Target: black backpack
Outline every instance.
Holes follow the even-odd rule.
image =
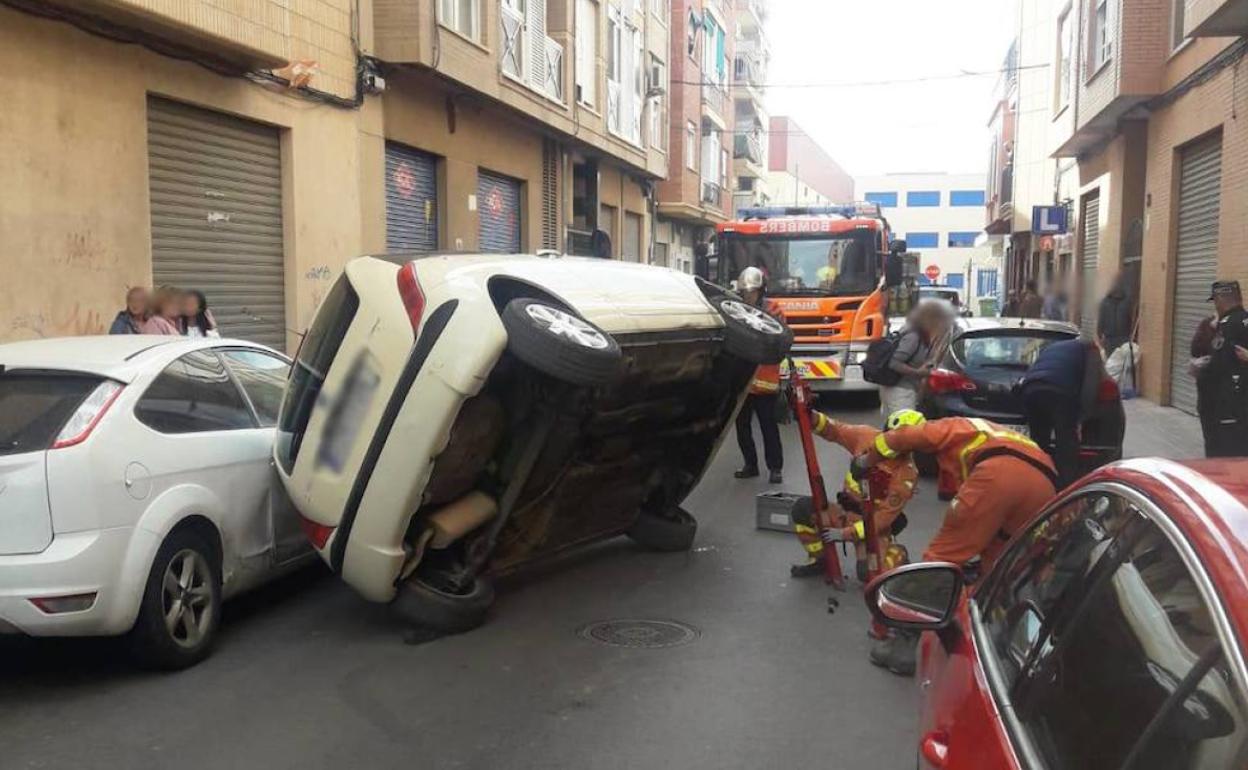
[[[871,343],[868,348],[864,359],[862,363],[863,377],[867,382],[886,387],[897,385],[901,379],[901,375],[889,366],[902,338],[909,333],[910,329],[904,329],[885,336]]]

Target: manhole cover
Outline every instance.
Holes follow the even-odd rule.
[[[633,648],[657,649],[679,646],[695,641],[701,635],[697,629],[689,625],[673,621],[628,619],[596,622],[588,625],[579,630],[579,636],[611,646]]]

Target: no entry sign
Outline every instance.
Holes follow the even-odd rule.
[[[941,270],[938,266],[933,264],[926,267],[923,274],[932,282],[936,282],[941,274]]]

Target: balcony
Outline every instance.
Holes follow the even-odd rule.
[[[761,28],[767,21],[767,3],[763,0],[735,0],[735,8],[737,12],[736,19],[739,28],[744,31]]]
[[[1248,0],[1186,0],[1184,11],[1185,34],[1189,37],[1219,37],[1242,36],[1248,34]]]
[[[733,158],[745,160],[761,167],[764,163],[763,145],[762,141],[758,136],[751,134],[739,134],[734,137],[734,145]]]
[[[563,46],[545,34],[544,30],[526,24],[523,15],[502,4],[500,13],[501,69],[506,76],[523,84],[532,90],[559,104],[564,104]]]
[[[727,91],[725,87],[721,85],[706,84],[701,87],[701,99],[704,109],[704,116],[712,123],[721,129],[727,129],[726,117],[729,113],[727,109],[728,105]]]
[[[734,85],[738,87],[733,96],[739,98],[743,97],[757,102],[761,105],[763,101],[763,91],[766,78],[766,61],[763,55],[756,53],[746,53],[738,52],[734,59],[733,78]]]
[[[999,172],[996,189],[988,204],[986,232],[990,235],[1009,234],[1013,229],[1013,215],[1014,211],[1013,200],[1014,183],[1013,176],[1013,162],[1006,164]]]

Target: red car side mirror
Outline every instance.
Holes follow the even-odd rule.
[[[866,587],[865,598],[869,610],[878,621],[889,628],[913,630],[941,630],[952,622],[957,603],[966,581],[961,569],[955,564],[944,562],[927,562],[902,566],[876,578]]]

